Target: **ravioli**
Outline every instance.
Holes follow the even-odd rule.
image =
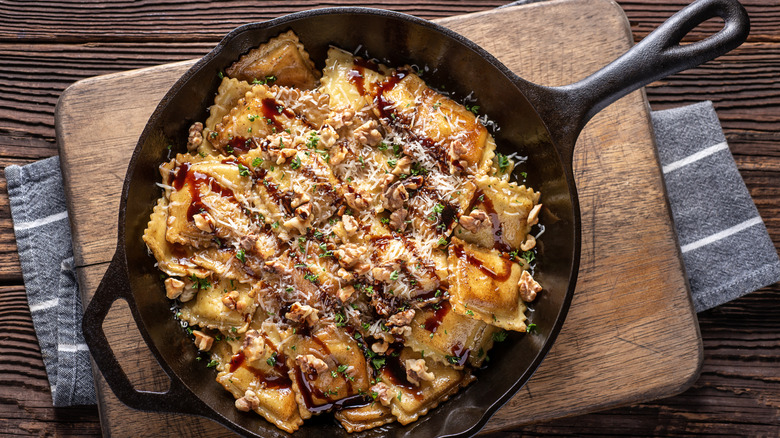
[[[313,416],[332,415],[349,432],[360,432],[392,423],[411,424],[475,380],[474,369],[484,366],[495,342],[505,340],[504,330],[526,331],[527,305],[543,288],[533,277],[534,246],[539,233],[540,193],[511,181],[514,161],[495,152],[498,144],[474,109],[434,90],[409,66],[392,68],[331,46],[320,73],[296,35],[291,30],[246,53],[225,70],[206,120],[191,123],[186,150],[159,166],[162,193],[153,208],[143,239],[161,272],[166,293],[181,324],[192,337],[201,362],[217,368],[217,381],[234,397],[236,409],[261,417],[290,434]]]

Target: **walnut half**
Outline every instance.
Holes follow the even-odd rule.
[[[541,291],[542,289],[541,285],[537,282],[536,282],[528,271],[523,271],[521,275],[520,279],[518,283],[520,294],[521,299],[526,302],[532,302],[536,297],[537,293]]]

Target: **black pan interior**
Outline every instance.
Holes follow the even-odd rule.
[[[536,278],[546,287],[533,305],[530,320],[538,326],[538,334],[515,334],[491,351],[489,366],[477,372],[478,381],[420,420],[406,427],[395,424],[352,436],[427,436],[472,433],[487,420],[486,411],[491,413],[528,379],[540,362],[560,328],[571,298],[573,287],[570,283],[575,265],[576,202],[560,156],[551,142],[546,127],[522,92],[532,85],[518,79],[485,52],[452,32],[442,32],[428,22],[394,13],[342,8],[338,13],[319,11],[297,14],[267,23],[248,25],[236,30],[180,80],[165,97],[153,115],[139,142],[128,171],[120,220],[120,236],[124,236],[129,270],[139,326],[156,357],[195,394],[216,412],[221,421],[235,429],[267,437],[288,436],[255,414],[240,413],[233,406],[233,397],[215,382],[215,371],[196,361],[195,348],[170,311],[159,274],[141,239],[154,203],[160,195],[158,165],[169,158],[168,144],[173,145],[174,152],[186,150],[187,127],[195,120],[204,120],[219,83],[218,73],[247,51],[281,32],[291,29],[297,33],[319,68],[323,66],[328,46],[333,45],[349,50],[359,49],[394,66],[414,64],[432,69],[424,77],[432,86],[465,96],[473,92],[482,113],[487,114],[501,128],[496,134],[499,150],[507,154],[517,151],[529,159],[515,171],[527,171],[529,185],[542,192],[542,201],[546,208],[542,218],[546,231],[540,239]],[[330,417],[309,420],[294,436],[348,436]]]

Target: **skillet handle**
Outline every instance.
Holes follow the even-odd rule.
[[[136,409],[150,411],[183,413],[207,416],[209,410],[204,410],[199,401],[179,380],[168,375],[171,384],[167,392],[136,391],[118,362],[109,344],[103,329],[103,323],[114,302],[120,298],[132,303],[132,299],[125,257],[120,245],[86,310],[82,322],[82,329],[85,339],[95,363],[117,398],[125,404]]]
[[[570,166],[577,137],[587,122],[598,112],[620,98],[656,80],[699,65],[724,54],[737,47],[745,41],[750,29],[749,19],[745,10],[737,0],[697,0],[671,17],[626,53],[605,67],[577,83],[560,87],[539,87],[537,101],[553,103],[545,106],[540,113],[545,122],[552,126],[563,127],[552,134],[557,144],[561,146],[561,154]],[[724,20],[722,29],[715,34],[695,42],[681,44],[682,39],[694,29],[707,20],[718,16]]]

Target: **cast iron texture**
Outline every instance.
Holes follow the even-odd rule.
[[[196,349],[171,314],[159,274],[141,239],[157,197],[158,164],[169,159],[168,143],[183,151],[188,127],[193,121],[204,120],[219,83],[218,73],[253,47],[286,30],[293,29],[321,68],[329,45],[364,52],[393,66],[408,64],[431,67],[432,72],[423,76],[428,83],[464,97],[472,91],[483,111],[502,128],[496,135],[500,151],[528,156],[528,161],[516,171],[528,171],[528,185],[541,191],[547,212],[542,220],[547,230],[540,240],[536,276],[545,289],[532,306],[531,321],[539,327],[538,335],[515,335],[492,350],[490,366],[475,373],[479,380],[416,422],[404,427],[397,423],[353,435],[358,437],[465,436],[475,434],[498,408],[526,383],[551,347],[563,323],[574,292],[579,263],[580,241],[580,214],[572,170],[573,149],[579,132],[594,114],[622,96],[660,78],[712,59],[740,45],[748,35],[749,23],[745,11],[736,0],[699,0],[674,16],[618,60],[578,83],[556,88],[538,86],[516,76],[491,55],[463,37],[428,21],[389,11],[360,8],[334,8],[309,11],[237,28],[172,86],[150,118],[131,159],[120,203],[117,251],[84,316],[83,327],[89,348],[102,374],[119,399],[135,409],[193,414],[211,418],[242,434],[275,437],[288,435],[253,413],[242,413],[233,407],[233,397],[214,381],[215,372],[195,361]],[[102,323],[114,300],[125,299],[149,348],[172,381],[169,391],[162,393],[135,391],[120,367],[102,331]],[[329,416],[310,419],[294,436],[348,436]],[[699,42],[680,45],[681,38],[700,23],[717,15],[725,21],[722,31]]]

